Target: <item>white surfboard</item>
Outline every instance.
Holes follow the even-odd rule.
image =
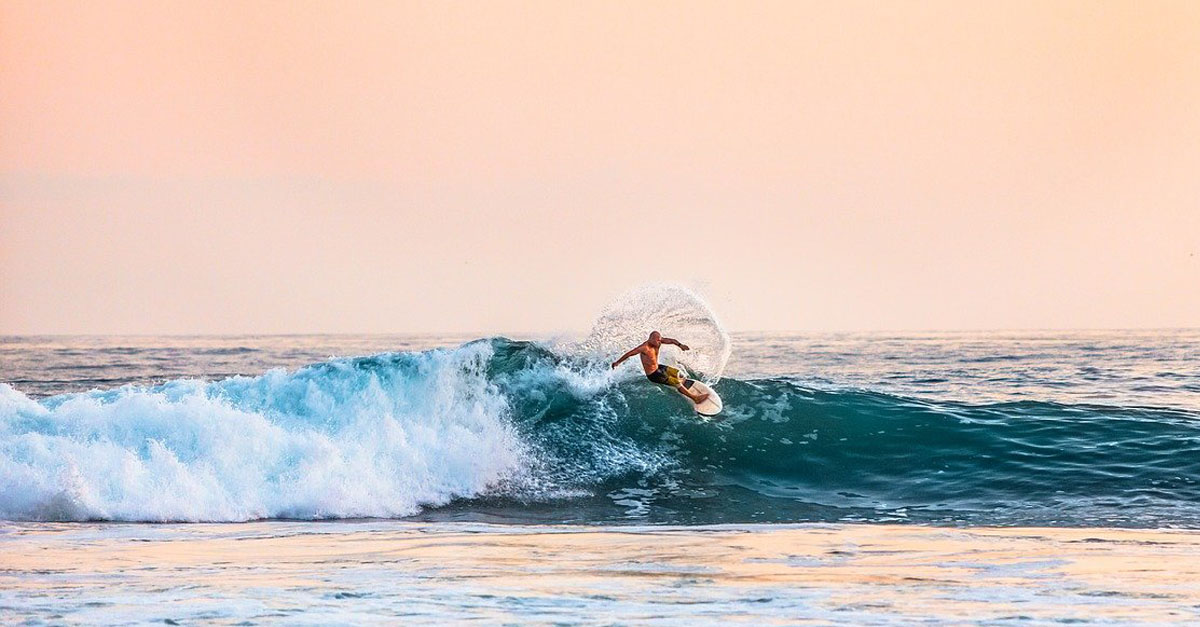
[[[683,383],[684,387],[693,392],[708,393],[709,397],[702,402],[694,405],[696,412],[702,416],[709,417],[715,416],[721,412],[723,408],[723,402],[717,393],[703,383],[692,379],[685,379]]]

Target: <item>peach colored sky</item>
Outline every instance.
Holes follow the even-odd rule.
[[[599,308],[619,292],[648,281],[669,280],[696,287],[734,329],[900,329],[1200,326],[1200,2],[960,2],[596,3],[30,2],[0,1],[0,333],[552,331],[586,328]]]

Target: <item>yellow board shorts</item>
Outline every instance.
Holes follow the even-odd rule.
[[[676,387],[682,384],[684,379],[681,372],[677,368],[661,365],[656,370],[646,375],[651,382],[672,387]]]

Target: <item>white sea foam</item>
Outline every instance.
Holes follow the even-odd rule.
[[[272,371],[258,377],[237,377],[219,382],[177,381],[153,388],[130,387],[55,397],[38,402],[0,383],[0,518],[41,520],[238,521],[261,518],[390,517],[409,515],[459,497],[481,495],[508,481],[519,480],[530,464],[530,452],[509,421],[507,400],[485,380],[483,369],[493,349],[484,341],[457,349],[328,362],[294,372]]]

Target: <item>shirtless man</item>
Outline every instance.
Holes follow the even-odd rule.
[[[683,385],[683,378],[679,370],[675,368],[658,364],[658,354],[662,344],[674,344],[684,351],[690,350],[688,346],[672,338],[665,338],[657,331],[652,331],[647,341],[627,352],[610,365],[613,369],[635,354],[639,355],[645,375],[651,382],[672,387],[696,404],[701,403],[709,397],[709,393],[693,393]]]

